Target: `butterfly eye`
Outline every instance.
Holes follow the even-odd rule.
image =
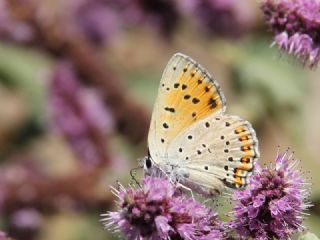
[[[150,159],[151,158],[146,158],[145,165],[147,169],[151,168],[152,164],[152,163]]]

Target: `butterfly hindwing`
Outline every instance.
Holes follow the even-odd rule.
[[[212,115],[194,124],[180,133],[170,145],[168,152],[168,158],[173,160],[185,175],[180,177],[187,182],[192,183],[209,191],[215,191],[221,189],[221,185],[225,185],[236,188],[242,188],[246,186],[248,178],[252,173],[255,161],[259,157],[258,142],[255,132],[250,123],[236,116],[225,114]]]
[[[192,125],[211,115],[224,113],[225,109],[225,98],[221,91],[219,86],[215,80],[211,77],[209,73],[192,59],[182,54],[178,53],[171,58],[164,71],[160,84],[157,98],[152,116],[148,139],[150,154],[157,163],[157,159],[166,158],[168,147],[175,137],[180,133]]]

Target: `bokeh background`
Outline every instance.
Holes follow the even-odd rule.
[[[295,153],[295,157],[301,160],[301,171],[312,183],[312,201],[314,205],[305,224],[310,231],[320,235],[320,147],[320,70],[310,69],[279,53],[276,47],[270,47],[274,37],[265,22],[256,0],[153,0],[0,0],[0,229],[16,239],[54,240],[113,239],[111,234],[103,230],[98,215],[114,208],[114,198],[108,188],[120,180],[124,185],[130,182],[129,170],[138,165],[136,161],[146,155],[147,147],[146,139],[152,108],[163,69],[171,56],[176,52],[185,53],[201,63],[219,82],[227,98],[227,112],[239,115],[253,123],[260,141],[261,163],[273,162],[279,146],[283,151],[289,146]]]

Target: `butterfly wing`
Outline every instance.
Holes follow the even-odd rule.
[[[207,71],[189,57],[177,52],[169,61],[164,71],[160,84],[157,98],[152,116],[148,139],[150,155],[155,162],[159,163],[162,159],[166,159],[168,155],[168,147],[174,138],[180,133],[191,125],[211,115],[225,112],[225,98],[220,89],[219,85],[213,79]]]
[[[179,134],[171,144],[168,150],[168,157],[175,160],[175,164],[179,166],[180,173],[178,177],[181,182],[188,186],[192,185],[191,188],[203,194],[206,190],[210,194],[220,190],[224,185],[236,188],[242,188],[246,186],[248,178],[252,173],[255,161],[259,157],[258,142],[255,132],[250,123],[237,116],[223,114],[219,115],[211,115],[204,119],[192,125]]]

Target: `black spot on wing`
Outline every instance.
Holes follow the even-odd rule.
[[[167,111],[173,113],[175,112],[175,108],[165,107],[165,109],[164,107],[165,111]]]
[[[212,97],[211,97],[208,102],[208,104],[210,107],[210,109],[213,109],[217,107],[217,105],[216,100]]]
[[[186,100],[190,99],[191,96],[188,94],[184,96],[185,101]]]
[[[196,104],[200,102],[201,101],[197,98],[193,98],[192,101],[193,104]]]

